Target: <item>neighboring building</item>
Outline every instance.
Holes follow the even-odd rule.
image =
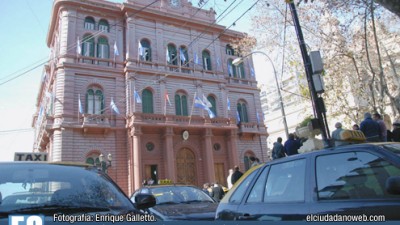
[[[261,109],[260,97],[255,77],[250,75],[251,57],[235,68],[231,61],[238,56],[229,44],[232,40],[243,37],[243,34],[215,24],[215,12],[194,7],[186,1],[129,0],[121,4],[100,0],[55,0],[46,44],[51,48],[51,58],[45,67],[37,101],[37,111],[32,122],[35,129],[35,150],[48,153],[49,161],[68,161],[98,164],[100,155],[112,154],[112,166],[108,168],[108,173],[128,195],[141,186],[144,179],[169,179],[179,183],[187,183],[199,186],[206,182],[218,181],[225,185],[228,170],[238,164],[243,172],[250,166],[249,157],[255,156],[266,162],[266,141],[267,133],[263,122],[257,119]],[[209,100],[210,111],[217,116],[210,119],[210,113],[194,106],[195,96]],[[240,119],[239,126],[236,120],[238,111]],[[230,111],[228,107],[228,98],[230,103]]]
[[[301,95],[301,86],[307,87],[307,80],[299,78],[299,74],[295,74],[295,75],[283,77],[282,81],[280,82],[281,92],[289,133],[294,133],[297,126],[305,117],[312,115],[312,106],[310,101]],[[268,146],[268,153],[270,154],[274,143],[278,137],[282,137],[283,142],[287,140],[282,114],[280,101],[275,82],[272,82],[267,85],[262,85],[260,94],[262,107],[265,117],[264,121],[268,130],[269,135],[267,140]]]

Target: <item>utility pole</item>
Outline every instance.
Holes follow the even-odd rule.
[[[305,68],[306,75],[313,106],[314,116],[317,119],[319,128],[320,128],[325,147],[329,147],[329,138],[330,140],[329,128],[327,124],[326,114],[326,110],[322,96],[318,96],[318,95],[315,89],[315,85],[313,79],[312,68],[310,58],[307,52],[307,47],[303,35],[297,13],[295,5],[293,0],[285,0],[287,4],[289,4],[292,17],[293,21],[296,31]]]

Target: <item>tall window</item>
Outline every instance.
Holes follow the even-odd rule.
[[[212,107],[210,108],[212,112],[213,112],[216,117],[217,117],[216,102],[215,98],[212,96],[208,96],[207,98],[210,103],[211,103]]]
[[[142,93],[142,112],[145,113],[154,113],[153,104],[153,94],[150,90],[146,89],[144,89]]]
[[[179,52],[179,56],[180,62],[182,67],[189,67],[189,63],[188,58],[189,60],[187,48],[184,46],[180,46]]]
[[[203,63],[203,68],[206,70],[212,70],[211,61],[211,59],[209,51],[205,50],[204,49],[202,53]]]
[[[246,75],[245,77],[244,64],[243,62],[241,63],[237,66],[237,73],[239,78],[244,79],[245,79]]]
[[[249,122],[248,118],[247,109],[246,103],[242,102],[239,102],[237,105],[237,110],[239,114],[240,120],[242,122]]]
[[[234,59],[228,59],[228,65],[227,63],[229,77],[237,77],[236,68],[236,66],[232,64],[233,60]]]
[[[94,37],[90,34],[85,34],[82,41],[82,55],[85,56],[90,57],[94,57]]]
[[[151,46],[149,41],[145,39],[144,39],[140,41],[139,52],[139,53],[141,60],[148,61],[152,61],[151,56]]]
[[[175,101],[176,115],[181,115],[186,116],[188,115],[187,98],[186,94],[182,93],[183,92],[179,92],[175,94]]]
[[[253,156],[254,158],[254,155],[248,152],[247,152],[244,157],[243,160],[243,161],[245,168],[246,171],[251,168],[251,167],[252,161],[251,163],[250,157],[252,157]]]
[[[86,112],[89,114],[103,114],[104,110],[104,100],[103,93],[100,89],[94,88],[89,88],[86,94]]]
[[[102,18],[99,22],[98,28],[100,31],[109,32],[109,25],[107,21],[108,20],[103,19]]]
[[[233,55],[231,56],[235,55],[234,49],[228,44],[227,46],[226,44],[226,54],[229,55]]]
[[[100,58],[105,59],[109,58],[109,46],[108,41],[105,37],[101,37],[98,39],[97,50],[97,57]]]
[[[167,48],[166,59],[167,63],[173,65],[178,65],[178,61],[177,52],[175,45],[171,44],[168,44]]]
[[[84,21],[84,28],[88,30],[94,30],[95,28],[95,20],[91,17],[86,17]]]

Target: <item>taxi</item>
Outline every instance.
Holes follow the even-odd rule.
[[[339,221],[347,221],[353,218],[362,216],[362,221],[375,221],[400,220],[400,154],[400,143],[386,142],[384,143],[364,143],[344,145],[295,155],[272,161],[254,168],[244,174],[241,178],[220,202],[216,212],[215,220],[241,220],[274,221],[298,220],[311,221],[322,221],[327,218],[335,218]],[[355,141],[344,132],[347,141],[359,142],[363,137],[357,137]]]
[[[153,196],[148,194],[143,194],[136,196],[136,202],[134,205],[130,200],[116,184],[103,172],[92,166],[85,164],[67,163],[54,162],[56,163],[30,161],[32,162],[0,162],[0,221],[7,220],[13,216],[18,215],[32,215],[39,214],[44,216],[46,221],[54,221],[55,215],[71,215],[70,219],[74,219],[78,218],[73,216],[85,215],[81,218],[86,218],[87,222],[93,222],[98,215],[116,215],[141,214],[141,210],[146,209],[155,205],[155,200]],[[58,221],[61,222],[74,222],[72,221]]]
[[[147,210],[159,220],[167,221],[186,220],[199,221],[214,220],[216,210],[218,203],[202,190],[195,186],[174,184],[165,180],[161,180],[160,185],[151,185],[145,186],[135,191],[130,199],[135,203],[135,197],[140,194],[152,194],[156,200],[156,205]]]

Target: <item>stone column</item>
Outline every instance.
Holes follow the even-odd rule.
[[[132,154],[131,153],[133,162],[132,160],[133,167],[132,165],[133,182],[133,186],[134,190],[135,190],[141,187],[142,182],[142,178],[141,149],[141,138],[142,134],[140,126],[134,126],[131,132],[132,132],[132,150],[131,148]]]
[[[164,156],[165,168],[165,177],[166,179],[170,179],[175,182],[176,180],[176,175],[175,164],[176,160],[173,145],[173,136],[174,136],[172,127],[167,127],[165,130],[164,136],[165,146]]]
[[[137,39],[136,34],[136,26],[134,18],[130,17],[126,17],[129,15],[125,15],[126,19],[126,34],[125,43],[126,49],[125,58],[128,62],[130,65],[132,60],[136,60],[138,56],[138,43],[139,39]],[[122,48],[119,54],[123,54]]]
[[[212,130],[209,128],[207,128],[203,137],[204,143],[204,150],[203,165],[205,173],[205,177],[207,182],[214,182],[215,180],[214,158],[213,154],[212,137]]]
[[[229,165],[228,163],[229,168],[233,168],[236,165],[240,166],[239,156],[240,154],[237,148],[237,138],[238,138],[237,134],[237,130],[231,130],[229,136],[227,136],[227,149],[229,160]]]

